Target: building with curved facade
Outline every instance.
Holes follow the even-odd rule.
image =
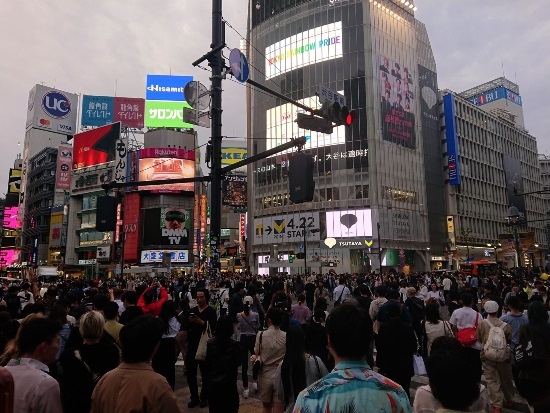
[[[281,94],[312,108],[320,108],[322,103],[319,93],[321,85],[344,96],[348,107],[357,112],[352,127],[336,126],[332,134],[323,134],[299,129],[295,121],[299,108],[252,87],[248,100],[249,156],[273,148],[297,136],[306,136],[307,142],[303,149],[314,158],[315,193],[313,202],[295,205],[288,198],[288,153],[282,153],[251,165],[249,170],[248,237],[252,267],[261,274],[269,271],[267,267],[278,267],[294,272],[303,272],[304,262],[293,257],[305,255],[308,267],[313,271],[362,272],[380,267],[380,258],[385,268],[425,270],[430,266],[430,253],[442,256],[447,244],[447,236],[442,153],[439,125],[436,67],[425,26],[414,18],[414,5],[399,1],[316,0],[306,1],[295,0],[287,1],[258,0],[251,3],[249,62],[252,79]]]

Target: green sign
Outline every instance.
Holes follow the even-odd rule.
[[[186,102],[166,101],[145,101],[145,126],[148,128],[179,128],[192,129],[194,125],[183,122],[183,107],[192,108]]]

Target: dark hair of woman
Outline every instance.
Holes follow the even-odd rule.
[[[545,306],[542,302],[538,301],[534,301],[529,304],[527,312],[529,322],[528,326],[531,332],[535,333],[535,335],[542,337],[546,340],[550,340],[550,326],[548,323],[549,316]]]
[[[301,293],[300,293],[297,298],[299,303],[304,303],[305,301],[305,294]]]
[[[67,323],[67,312],[65,307],[60,303],[57,303],[52,306],[50,313],[50,319],[55,322],[61,327],[63,325]]]
[[[250,304],[246,303],[244,303],[243,306],[245,315],[248,316],[250,315]]]
[[[159,318],[163,321],[165,328],[165,333],[169,333],[169,320],[177,315],[177,308],[175,302],[171,300],[167,300],[169,301],[164,302],[162,306],[159,314]]]
[[[227,316],[223,316],[218,320],[214,334],[221,340],[229,340],[234,333],[233,321],[231,317]]]
[[[314,310],[319,310],[326,311],[328,307],[328,305],[326,299],[322,297],[319,297],[316,301]]]
[[[305,369],[306,365],[305,356],[305,340],[303,330],[294,326],[289,328],[286,334],[286,352],[281,367],[281,373],[283,388],[285,407],[289,403],[291,394],[296,398],[301,391],[306,387],[306,378]]]
[[[431,298],[426,301],[425,310],[425,316],[427,321],[432,323],[434,324],[438,324],[440,320],[441,322],[441,317],[439,311],[439,305],[436,299],[435,298]]]

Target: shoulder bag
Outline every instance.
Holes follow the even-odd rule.
[[[476,312],[476,317],[475,326],[473,327],[466,328],[462,330],[458,331],[457,336],[458,341],[464,346],[469,347],[473,345],[477,342],[477,332],[476,334],[477,329],[479,316],[479,312]]]
[[[339,297],[334,304],[335,307],[340,305],[341,304],[341,300],[344,292],[346,288],[344,285],[343,288],[341,292]]]
[[[195,358],[195,360],[200,361],[204,361],[206,360],[207,350],[207,343],[210,338],[212,338],[212,335],[209,323],[208,324],[208,320],[206,323],[206,328],[202,333],[196,353]]]
[[[257,377],[259,372],[261,371],[263,364],[261,360],[261,354],[262,342],[263,330],[260,334],[259,342],[258,351],[257,357],[253,365],[253,377]]]
[[[243,311],[241,314],[242,319],[252,328],[253,328],[254,332],[257,333],[258,329],[259,328],[255,327],[245,318],[246,316]]]

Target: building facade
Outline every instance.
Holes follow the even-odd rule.
[[[522,251],[519,258],[523,267],[545,265],[544,252],[548,247],[545,231],[546,212],[543,196],[532,192],[541,190],[541,167],[539,163],[536,140],[524,127],[519,87],[506,79],[499,78],[459,94],[446,90],[440,92],[439,105],[443,124],[441,138],[445,143],[445,157],[447,161],[447,197],[449,230],[449,250],[453,251],[454,266],[463,261],[482,260],[498,261],[505,267],[517,266],[517,261],[511,227],[505,225],[509,206],[516,206],[520,214],[519,234]]]
[[[249,100],[249,154],[257,154],[299,136],[306,136],[307,143],[303,149],[313,157],[316,189],[313,202],[297,205],[290,203],[288,195],[288,153],[282,153],[250,166],[248,238],[253,266],[260,273],[275,267],[297,272],[306,266],[314,271],[362,272],[382,267],[401,270],[430,268],[430,245],[443,251],[446,238],[444,186],[442,174],[441,144],[438,137],[437,88],[436,67],[425,26],[414,18],[414,5],[393,1],[332,1],[326,0],[279,2],[261,1],[251,2],[250,61],[252,79],[294,100],[314,109],[320,108],[323,99],[321,85],[343,96],[347,107],[356,111],[356,117],[351,127],[339,126],[329,135],[298,129],[294,119],[300,110],[290,104],[259,91],[252,91]],[[306,263],[288,257],[305,254]],[[432,225],[428,219],[429,213],[440,218]]]

